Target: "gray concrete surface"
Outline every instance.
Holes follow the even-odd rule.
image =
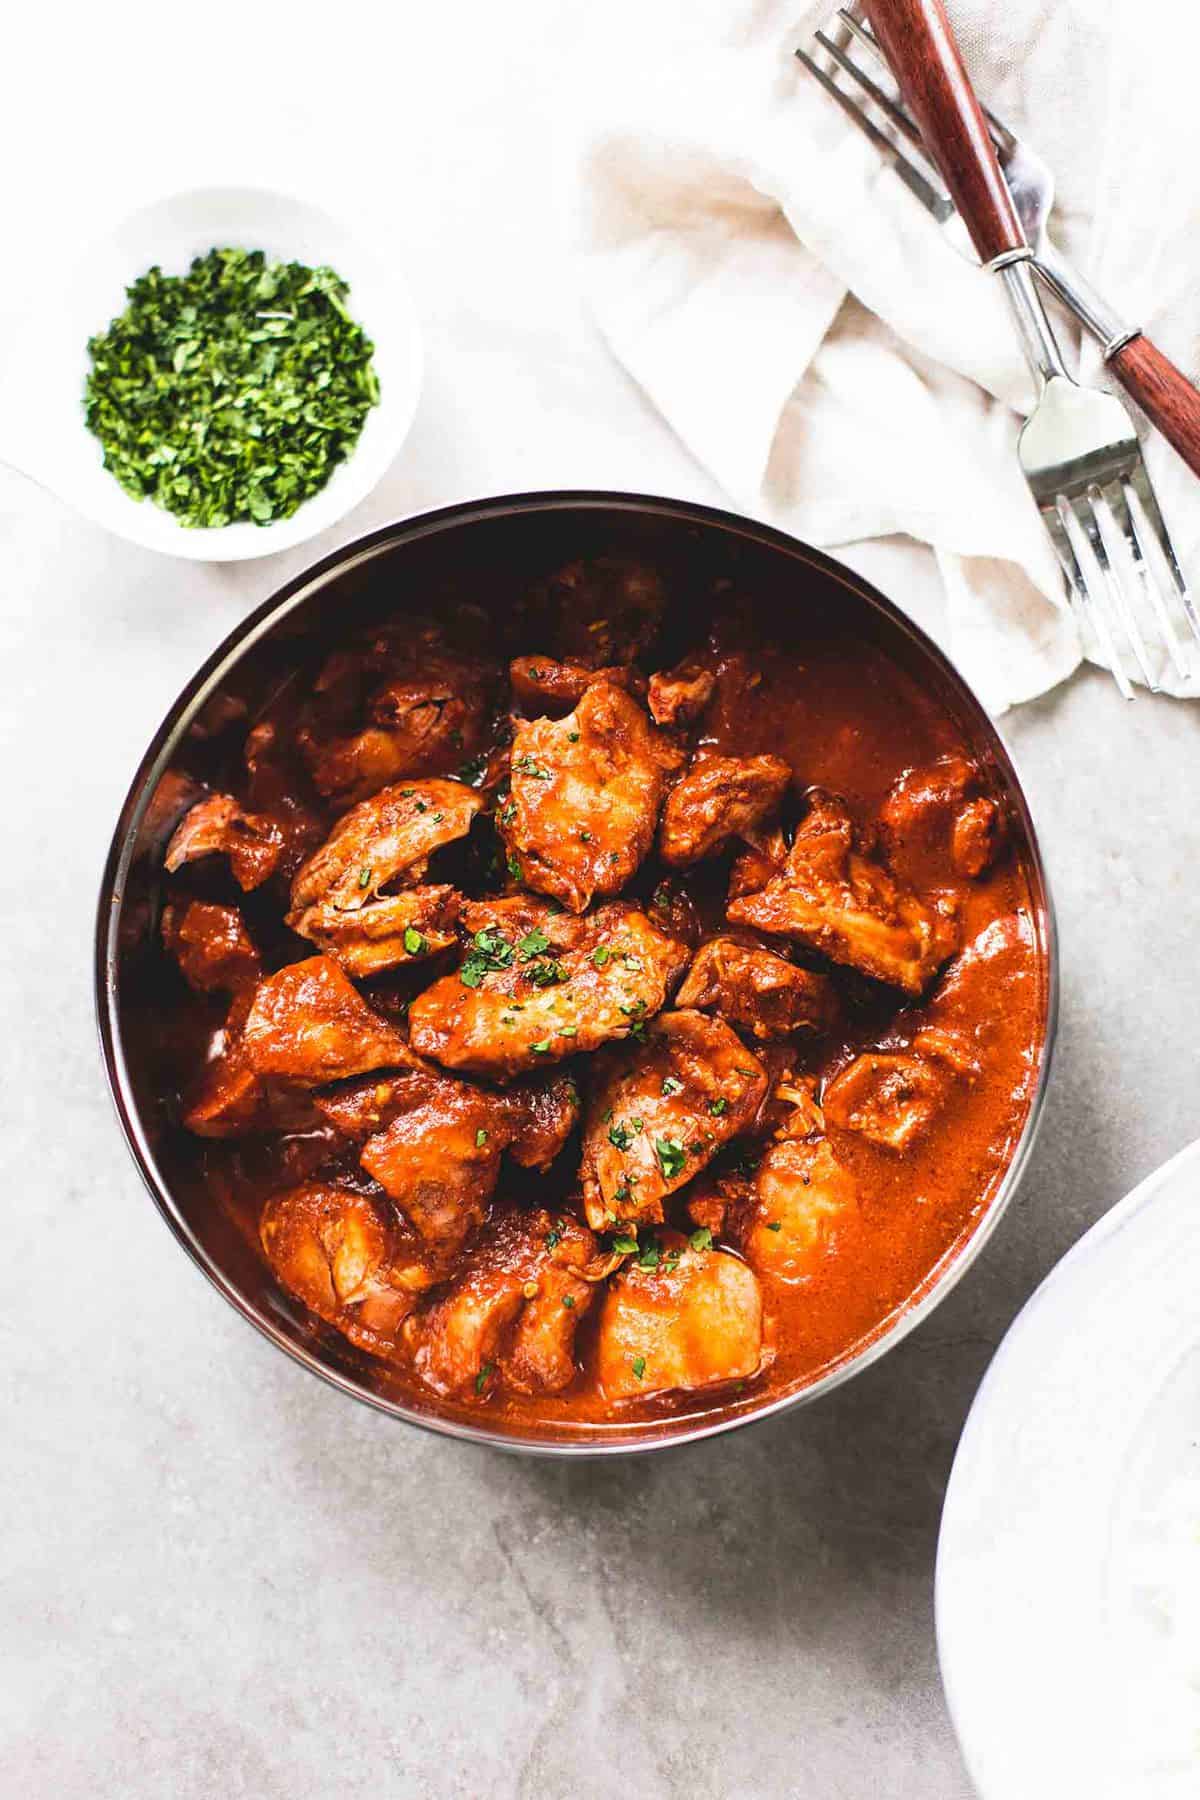
[[[998,1338],[1039,1279],[1086,1225],[1196,1132],[1196,709],[1147,699],[1124,708],[1106,678],[1090,674],[1005,722],[1041,821],[1059,903],[1065,979],[1057,1072],[1028,1180],[983,1259],[923,1329],[865,1376],[812,1409],[706,1446],[627,1464],[570,1467],[499,1457],[405,1431],[328,1391],[257,1338],[193,1271],[150,1206],[120,1141],[95,1054],[90,977],[92,905],[108,836],[129,776],[164,708],[205,653],[248,609],[309,558],[389,517],[471,493],[590,483],[719,498],[589,333],[553,233],[544,145],[555,77],[584,6],[539,0],[515,24],[501,8],[427,9],[386,76],[400,97],[386,114],[362,106],[363,166],[399,186],[393,212],[429,329],[430,369],[413,443],[383,488],[323,544],[238,570],[187,568],[106,540],[46,495],[0,468],[0,652],[5,851],[0,863],[4,1245],[0,1269],[0,1793],[28,1800],[319,1800],[346,1792],[500,1800],[776,1800],[970,1800],[935,1669],[930,1588],[941,1497],[963,1418]],[[166,92],[136,59],[134,32],[110,33],[64,70],[61,109],[91,146],[86,159],[17,92],[0,123],[0,151],[24,176],[12,189],[7,241],[25,243],[45,219],[61,241],[89,225],[147,140],[164,164],[179,151]],[[223,41],[216,30],[191,36],[178,79],[198,81]],[[919,577],[900,548],[860,558],[904,592]],[[41,67],[62,24],[52,4],[27,14]],[[384,80],[356,54],[354,81]],[[227,142],[247,126],[231,101]],[[156,187],[185,175],[156,165]]]

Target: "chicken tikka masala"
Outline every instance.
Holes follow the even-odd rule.
[[[1037,1078],[1044,994],[1026,855],[1002,790],[952,714],[877,644],[823,629],[798,654],[764,634],[728,583],[679,627],[667,581],[638,558],[598,555],[568,564],[524,594],[499,625],[468,605],[399,611],[341,645],[242,726],[224,781],[194,791],[168,843],[162,933],[190,1024],[176,1117],[197,1144],[211,1201],[234,1209],[288,1297],[423,1403],[526,1433],[729,1408],[804,1385],[849,1356],[913,1298],[986,1209],[1025,1121]]]

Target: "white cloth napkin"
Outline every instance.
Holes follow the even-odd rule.
[[[586,296],[612,349],[738,507],[822,547],[905,533],[936,559],[942,604],[921,618],[996,713],[1053,685],[1076,667],[1082,652],[1054,559],[1016,463],[1015,438],[1033,391],[996,278],[964,259],[791,53],[832,10],[828,0],[615,0],[604,13],[613,66],[592,86],[603,112],[584,121],[572,208]],[[1191,376],[1200,368],[1200,114],[1190,93],[1198,32],[1189,7],[1175,7],[1147,48],[1145,6],[1122,0],[952,0],[949,8],[978,91],[1049,159],[1058,179],[1053,235],[1123,314],[1139,321]],[[1185,465],[1152,433],[1146,456],[1184,568],[1200,583],[1200,492]],[[1103,374],[1098,351],[1058,314],[1067,362],[1090,381]]]

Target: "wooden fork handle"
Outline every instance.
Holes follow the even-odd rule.
[[[865,0],[865,8],[875,33],[983,263],[1025,247],[1025,241],[982,114],[941,0]]]
[[[1109,366],[1127,391],[1193,472],[1200,476],[1200,393],[1182,372],[1140,332],[1109,357]]]

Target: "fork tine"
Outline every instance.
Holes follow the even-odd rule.
[[[914,121],[903,107],[894,100],[869,76],[831,39],[822,30],[816,30],[815,39],[844,72],[857,82],[892,123],[922,155],[926,155],[922,136]]]
[[[948,194],[938,189],[863,112],[855,102],[803,49],[797,48],[794,54],[874,145],[884,160],[890,163],[899,177],[922,205],[940,222],[944,222],[954,210]]]
[[[1143,460],[1139,457],[1131,474],[1131,482],[1147,521],[1163,554],[1193,635],[1200,643],[1200,620],[1185,577],[1178,562],[1170,536]]]
[[[1133,690],[1119,658],[1103,611],[1094,602],[1068,528],[1066,515],[1070,510],[1060,496],[1055,503],[1043,502],[1039,508],[1066,580],[1069,596],[1078,617],[1082,616],[1097,642],[1123,698],[1131,701],[1134,697]]]
[[[838,9],[838,17],[854,38],[870,51],[884,67],[888,67],[885,57],[870,28],[856,18],[848,8],[844,7]],[[991,134],[1002,159],[1011,154],[1016,145],[1016,138],[1000,118],[980,101],[981,110],[989,125]],[[912,124],[905,114],[906,124]]]
[[[1153,692],[1161,691],[1150,666],[1145,644],[1120,582],[1112,568],[1095,503],[1100,494],[1100,488],[1093,483],[1085,494],[1074,494],[1072,508],[1075,518],[1094,554],[1112,604],[1114,614],[1121,624],[1145,684]]]
[[[1157,581],[1145,558],[1133,508],[1130,504],[1126,483],[1114,479],[1102,490],[1118,529],[1129,550],[1139,582],[1148,597],[1161,634],[1176,672],[1183,679],[1190,679],[1191,671]]]

